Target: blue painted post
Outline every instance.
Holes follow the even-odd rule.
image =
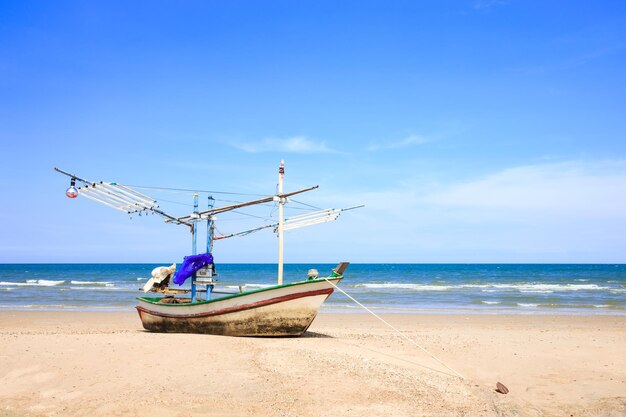
[[[207,220],[207,236],[206,249],[206,253],[211,253],[212,249],[212,231],[213,221],[211,216],[209,216]],[[210,194],[208,197],[208,209],[212,209],[214,206],[214,199]]]
[[[192,255],[197,255],[197,240],[198,220],[199,219],[195,218],[193,223],[192,248]],[[192,303],[196,301],[196,273],[192,274],[191,289],[191,301]],[[194,214],[197,215],[198,211],[198,193],[193,193],[194,201]]]
[[[213,226],[212,216],[207,217],[206,253],[212,253]],[[208,197],[208,209],[212,209],[214,206],[214,199],[210,194]],[[212,289],[212,285],[208,284],[206,286],[206,299],[209,300]]]

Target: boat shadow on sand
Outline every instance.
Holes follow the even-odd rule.
[[[298,337],[303,338],[334,338],[334,336],[329,335],[322,333],[310,331],[306,331],[305,333]]]
[[[306,332],[299,336],[240,336],[238,337],[261,338],[295,338],[293,339],[302,338],[336,338],[333,336],[322,333],[309,331]],[[155,332],[144,329],[137,329],[137,332],[150,334]],[[203,335],[196,333],[179,333],[173,332],[170,334],[186,334]],[[219,336],[232,337],[234,336],[205,334],[205,335],[210,336]]]

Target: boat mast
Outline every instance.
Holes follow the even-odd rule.
[[[284,162],[285,161],[281,160],[278,177],[278,215],[279,219],[277,231],[278,233],[278,285],[283,285],[283,259],[284,237],[283,225],[284,221],[284,203],[286,202],[286,198],[282,196],[283,192],[284,166]]]

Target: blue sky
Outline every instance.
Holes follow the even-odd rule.
[[[346,213],[336,222],[288,233],[286,240],[286,262],[626,262],[626,2],[471,1],[418,2],[318,1],[48,2],[0,1],[0,137],[3,158],[0,167],[0,262],[177,262],[191,250],[187,231],[152,218],[132,218],[81,198],[72,201],[63,196],[69,182],[51,169],[56,166],[93,180],[118,181],[125,184],[269,194],[275,192],[277,166],[282,158],[287,164],[286,190],[319,184],[321,188],[298,199],[322,207],[366,204],[365,208]],[[220,262],[275,262],[276,238],[269,231],[216,243],[215,256]],[[167,193],[143,191],[156,197],[165,209],[180,215],[189,213],[190,193]],[[226,215],[217,226],[226,234],[263,220],[247,216],[241,225]],[[246,212],[266,219],[276,215],[269,206]],[[300,213],[293,202],[287,214]]]

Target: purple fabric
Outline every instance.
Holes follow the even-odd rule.
[[[186,256],[180,268],[175,273],[173,282],[178,285],[182,285],[185,281],[197,271],[205,266],[213,263],[213,258],[211,254],[207,253],[203,254]]]

